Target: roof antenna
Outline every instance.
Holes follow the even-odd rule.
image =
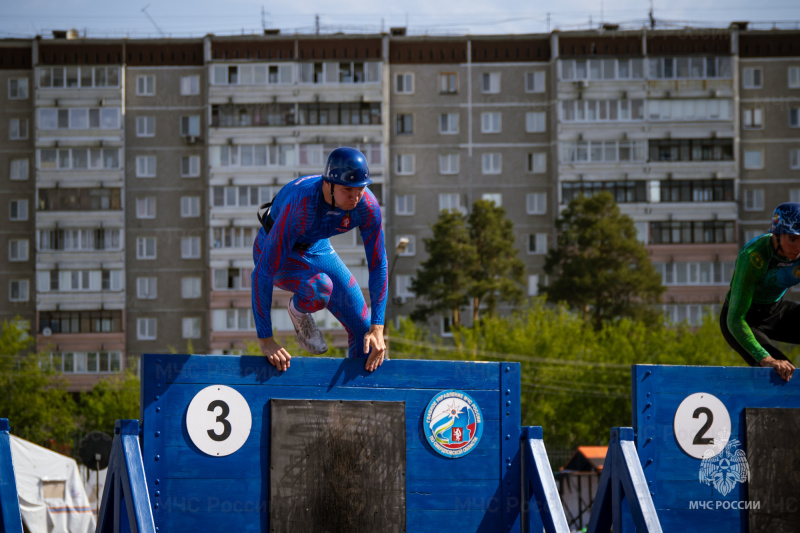
[[[650,6],[649,17],[651,29],[655,28],[656,23],[653,12],[654,11],[653,4],[653,0],[650,0]]]
[[[159,27],[155,21],[149,14],[146,10],[150,5],[151,4],[148,4],[141,10],[151,22],[155,27],[161,35],[163,37],[167,36],[166,35],[163,30]]]

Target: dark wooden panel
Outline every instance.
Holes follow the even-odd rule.
[[[0,47],[0,69],[32,69],[32,48],[29,44],[25,46],[17,47]]]
[[[747,458],[750,469],[750,478],[748,484],[748,501],[760,503],[749,510],[749,531],[753,533],[767,532],[772,533],[783,533],[796,532],[800,526],[800,418],[800,409],[772,408],[746,408],[745,413]]]
[[[670,35],[651,35],[647,37],[647,55],[673,56],[680,55],[726,55],[731,54],[731,39],[729,30],[709,29]]]
[[[59,41],[58,43],[40,42],[39,49],[39,63],[43,65],[75,65],[123,64],[123,45],[119,41],[100,44],[95,42],[91,43],[78,42],[74,43]]]
[[[169,65],[192,66],[200,66],[204,65],[203,43],[201,39],[193,42],[181,42],[177,43],[173,41],[128,43],[126,47],[126,61],[129,66],[144,66]]]
[[[772,32],[767,34],[753,34],[741,33],[739,39],[739,53],[740,57],[795,57],[800,56],[800,32]]]
[[[271,399],[270,532],[289,533],[297,531],[376,531],[401,533],[405,531],[405,406],[402,402],[297,400]]]
[[[559,37],[559,53],[560,57],[606,56],[612,57],[627,56],[643,56],[643,40],[642,35],[599,35],[597,36],[567,37]]]
[[[316,39],[306,38],[298,40],[298,59],[303,60],[379,60],[382,56],[382,42],[380,38],[353,38],[349,39],[321,38]]]
[[[400,38],[390,39],[389,52],[389,62],[395,64],[457,64],[467,62],[467,39],[426,39],[414,38],[410,39]]]

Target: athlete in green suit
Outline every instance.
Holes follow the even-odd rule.
[[[779,205],[775,210],[769,232],[748,242],[740,252],[736,261],[733,277],[720,318],[721,330],[727,342],[752,366],[772,367],[787,382],[795,370],[795,365],[771,341],[800,344],[800,304],[782,299],[788,287],[800,283],[800,203],[791,202]]]

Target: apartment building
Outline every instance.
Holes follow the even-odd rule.
[[[611,192],[623,212],[633,218],[641,240],[645,243],[667,289],[663,300],[666,316],[677,322],[699,320],[705,308],[718,306],[725,294],[738,248],[736,230],[737,208],[735,193],[738,170],[735,154],[734,78],[732,40],[729,31],[623,32],[613,30],[556,34],[559,113],[559,180],[562,206],[579,193],[588,194],[602,190]]]
[[[36,311],[34,266],[36,261],[35,236],[36,196],[34,183],[35,177],[33,164],[35,153],[32,129],[34,122],[34,109],[32,93],[35,86],[32,67],[32,45],[30,41],[10,40],[0,42],[0,204],[4,213],[0,225],[0,307],[0,321],[10,321],[18,317],[29,327],[34,324]]]
[[[538,35],[419,37],[393,31],[391,35],[266,35],[144,40],[48,38],[0,41],[0,205],[7,206],[0,229],[0,312],[4,321],[18,316],[34,330],[37,343],[71,379],[75,390],[86,389],[101,376],[122,371],[143,352],[180,351],[235,353],[256,336],[249,300],[253,239],[259,227],[255,211],[292,178],[321,172],[327,153],[338,145],[356,146],[367,156],[383,215],[391,278],[387,320],[408,315],[416,304],[409,285],[425,255],[424,243],[442,208],[466,211],[476,199],[489,199],[502,206],[514,224],[519,255],[526,265],[529,296],[545,283],[542,268],[560,210],[576,195],[609,190],[624,212],[631,216],[667,288],[663,309],[671,319],[697,321],[705,309],[722,302],[739,246],[766,229],[775,204],[800,197],[800,31],[752,31],[737,23],[726,30],[622,31],[615,27]],[[368,271],[359,233],[351,232],[331,240],[367,296]],[[272,316],[277,336],[293,333],[285,308],[290,294],[275,289]],[[346,336],[335,318],[322,311],[316,321],[342,345]],[[438,332],[448,334],[442,319]]]
[[[391,317],[407,316],[416,305],[409,286],[419,264],[425,260],[424,239],[428,238],[441,210],[456,210],[466,214],[476,200],[487,199],[504,208],[509,218],[514,221],[519,256],[528,266],[528,294],[536,294],[544,256],[553,233],[555,200],[552,134],[550,44],[548,35],[437,38],[395,36],[390,39],[391,99],[391,212],[389,257],[395,267],[391,288],[392,300]],[[407,248],[398,250],[396,245],[404,238],[408,240]],[[447,333],[446,319],[441,320],[441,333]]]

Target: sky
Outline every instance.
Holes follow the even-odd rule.
[[[318,23],[320,33],[375,33],[399,26],[406,27],[409,35],[518,34],[547,32],[555,29],[574,30],[596,27],[602,22],[622,23],[624,27],[642,27],[647,23],[651,0],[560,0],[550,3],[521,0],[408,0],[391,2],[384,0],[291,0],[278,3],[252,0],[0,0],[0,38],[29,38],[39,35],[49,38],[54,30],[77,29],[80,34],[91,38],[114,37],[146,38],[167,37],[200,37],[210,33],[225,35],[261,33],[263,28],[279,28],[283,34],[314,33]],[[694,27],[727,27],[731,21],[758,22],[757,28],[799,28],[800,1],[790,0],[652,0],[652,6],[657,28]]]

